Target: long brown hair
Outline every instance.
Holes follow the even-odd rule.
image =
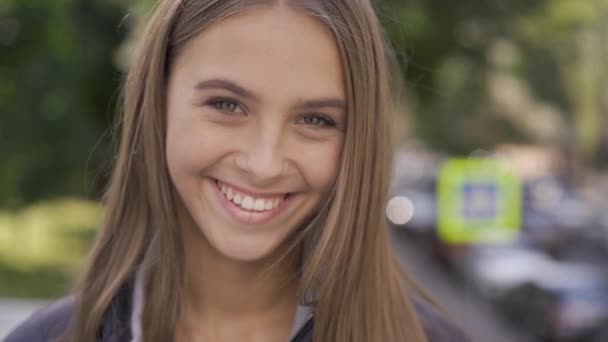
[[[383,341],[427,341],[408,297],[412,287],[397,262],[391,247],[384,214],[392,152],[391,139],[391,116],[394,112],[390,78],[391,72],[390,58],[377,17],[369,0],[161,0],[154,9],[132,62],[124,87],[121,140],[112,176],[105,197],[105,215],[85,272],[76,292],[77,306],[73,329],[70,334],[71,341],[94,341],[104,315],[120,288],[131,279],[138,268],[146,266],[152,287],[148,289],[144,321],[145,341],[171,341],[180,312],[183,266],[182,248],[176,214],[178,206],[166,167],[165,149],[167,80],[172,60],[191,39],[211,24],[255,6],[289,5],[304,11],[324,23],[334,36],[342,58],[349,114],[340,169],[334,189],[327,204],[297,242],[307,241],[307,251],[300,275],[301,293],[314,293],[315,317],[314,342]]]

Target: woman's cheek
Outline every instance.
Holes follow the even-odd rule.
[[[306,153],[301,153],[299,164],[303,166],[302,169],[308,182],[316,189],[325,191],[330,189],[333,185],[337,176],[338,168],[340,163],[341,149],[341,141],[332,141],[325,144],[321,144],[302,150]]]

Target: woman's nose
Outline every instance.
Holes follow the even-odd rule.
[[[282,132],[278,129],[267,128],[265,129],[257,129],[255,134],[252,134],[251,139],[247,139],[244,147],[237,157],[237,165],[242,171],[250,176],[253,181],[260,183],[270,182],[277,179],[285,173],[287,164],[283,152]]]

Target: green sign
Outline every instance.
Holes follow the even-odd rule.
[[[438,179],[438,236],[442,241],[452,244],[463,244],[493,242],[502,242],[513,239],[518,235],[521,225],[522,195],[522,188],[520,180],[499,163],[491,159],[479,158],[460,158],[447,161],[441,168]]]

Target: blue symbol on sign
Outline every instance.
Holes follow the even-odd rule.
[[[496,184],[490,183],[467,183],[462,185],[461,189],[462,203],[462,214],[465,219],[483,219],[493,219],[497,216],[498,208],[498,192]]]

